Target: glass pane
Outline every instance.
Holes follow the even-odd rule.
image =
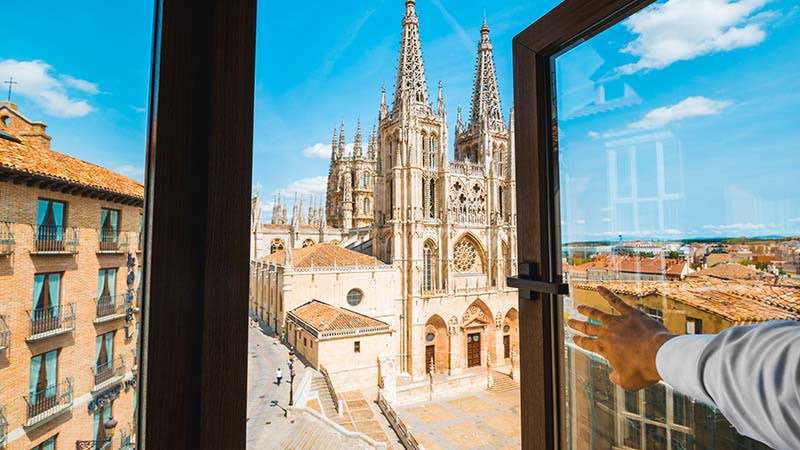
[[[105,2],[93,0],[76,4],[64,2],[11,2],[3,5],[4,28],[3,51],[0,60],[0,324],[0,449],[134,448],[137,434],[138,356],[141,302],[137,294],[142,263],[140,216],[144,210],[144,168],[148,95],[152,46],[153,2]]]
[[[676,334],[716,333],[744,322],[760,322],[781,318],[800,318],[797,306],[774,303],[775,296],[795,294],[800,266],[800,194],[784,187],[796,184],[797,158],[793,144],[800,136],[796,113],[800,105],[800,80],[786,74],[796,72],[800,50],[789,43],[798,37],[800,21],[776,19],[793,13],[794,2],[717,2],[720,14],[710,15],[679,0],[661,0],[630,18],[552,58],[554,102],[557,116],[562,257],[564,275],[570,286],[570,295],[564,298],[566,316],[587,321],[575,308],[586,304],[610,313],[612,309],[595,290],[602,285]],[[604,379],[610,370],[604,358],[575,346],[573,329],[565,329],[567,429],[570,449],[612,448],[685,449],[765,448],[761,444],[738,434],[714,407],[698,402],[661,383],[638,392],[627,392]],[[745,28],[755,39],[722,45],[723,37]],[[719,23],[710,17],[727,17]],[[777,20],[760,21],[769,15]]]
[[[340,3],[317,2],[313,14],[295,4],[261,1],[258,24],[251,255],[249,393],[247,436],[248,448],[294,448],[311,428],[317,442],[336,441],[344,448],[355,438],[341,435],[332,422],[396,449],[400,440],[415,440],[427,448],[519,448],[520,431],[518,293],[505,282],[517,270],[516,204],[511,104],[513,95],[511,42],[514,34],[559,2],[506,0],[491,3],[368,0],[343,8]],[[604,404],[603,423],[613,427],[616,397],[609,394],[607,368],[599,362],[586,370]],[[298,27],[315,31],[313,38],[298,35]],[[284,418],[291,401],[296,412]],[[486,6],[485,27],[481,11]]]

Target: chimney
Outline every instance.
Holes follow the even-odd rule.
[[[46,134],[47,125],[42,122],[35,122],[30,120],[20,113],[16,104],[5,101],[0,101],[0,131],[11,135],[19,139],[26,145],[32,146],[41,149],[50,150],[51,137]]]

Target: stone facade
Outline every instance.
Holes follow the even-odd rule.
[[[452,373],[474,365],[505,365],[504,355],[514,352],[503,347],[516,323],[516,317],[517,291],[506,286],[506,277],[516,275],[516,232],[513,127],[503,122],[488,27],[484,24],[479,45],[472,110],[469,127],[457,122],[455,161],[448,161],[448,132],[443,86],[439,83],[436,108],[430,105],[420,42],[419,22],[414,1],[407,1],[394,101],[391,108],[383,94],[379,111],[376,190],[376,224],[373,228],[373,251],[376,256],[400,267],[403,291],[402,313],[405,318],[400,334],[400,370],[418,378],[431,368],[430,355],[435,354],[433,367],[437,372]],[[474,355],[479,345],[479,364]],[[472,361],[468,356],[470,346],[473,350]]]
[[[430,371],[454,376],[471,367],[512,366],[518,352],[517,290],[506,286],[506,278],[516,274],[516,215],[513,116],[505,123],[500,103],[488,26],[484,22],[479,43],[471,114],[467,124],[458,118],[455,137],[455,160],[449,162],[447,116],[444,101],[443,85],[439,82],[436,106],[429,104],[415,2],[407,0],[393,105],[389,105],[385,90],[381,92],[378,125],[369,140],[371,144],[362,166],[357,165],[361,153],[355,150],[352,159],[343,158],[345,141],[334,133],[326,211],[329,224],[342,233],[340,244],[373,255],[392,269],[364,271],[330,267],[301,275],[290,265],[253,263],[251,305],[255,315],[280,330],[288,310],[315,298],[347,309],[345,286],[375,286],[375,311],[359,311],[388,323],[393,328],[391,351],[379,356],[401,376],[420,381]],[[360,214],[350,215],[357,191],[350,187],[374,166],[374,176],[365,183],[374,199],[371,224],[356,221]],[[363,241],[365,231],[369,239],[360,247],[352,244]]]
[[[28,449],[56,436],[58,448],[71,448],[79,440],[93,440],[95,417],[103,405],[110,405],[112,415],[118,421],[113,446],[118,449],[124,436],[135,437],[137,350],[140,317],[138,296],[142,262],[140,240],[143,197],[136,202],[118,202],[102,193],[102,189],[82,190],[80,185],[58,187],[43,181],[14,182],[3,165],[0,169],[0,240],[8,244],[0,255],[0,311],[8,331],[7,347],[0,351],[0,403],[7,425],[6,448]],[[13,108],[0,109],[13,125],[0,129],[43,152],[50,152],[44,124],[30,122]],[[42,225],[37,225],[41,198],[61,202],[64,206],[62,239],[53,246],[43,246]],[[49,298],[50,309],[37,311],[36,277],[42,274],[58,274],[46,284],[58,299]],[[47,354],[54,355],[53,372],[47,374],[45,394],[34,394],[43,383],[34,367],[37,361],[47,361]],[[113,238],[100,239],[109,233],[102,228],[101,209],[118,211]],[[103,335],[102,341],[110,352],[109,364],[99,365],[98,338]],[[101,168],[72,159],[76,165],[97,170]],[[115,269],[114,275],[100,277],[102,269]],[[0,448],[5,437],[0,434]]]
[[[363,141],[360,121],[356,130],[353,153],[349,156],[345,152],[345,133],[344,124],[341,125],[338,137],[334,131],[326,197],[327,225],[347,231],[352,228],[361,228],[370,227],[374,220],[373,210],[374,206],[374,181],[376,173],[376,135],[374,130],[368,141],[366,155],[363,151]]]

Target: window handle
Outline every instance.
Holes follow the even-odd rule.
[[[563,282],[562,275],[556,275],[556,281],[552,282],[544,281],[539,280],[535,273],[535,264],[531,263],[521,263],[519,266],[519,275],[516,277],[507,277],[507,285],[519,289],[522,294],[522,298],[531,300],[539,298],[533,293],[538,293],[556,295],[569,295],[569,285]]]

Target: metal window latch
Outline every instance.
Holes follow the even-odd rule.
[[[507,285],[519,289],[523,299],[535,299],[539,296],[534,295],[534,293],[557,295],[569,295],[569,285],[562,281],[561,275],[557,275],[557,281],[553,282],[543,281],[536,279],[535,263],[519,263],[519,275],[516,277],[507,277]]]

